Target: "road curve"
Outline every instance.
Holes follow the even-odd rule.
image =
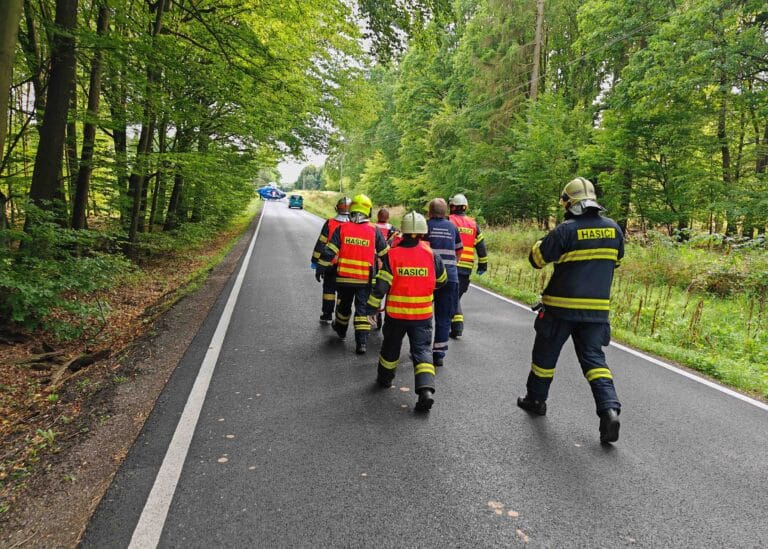
[[[621,438],[615,446],[600,446],[592,398],[569,343],[561,357],[545,417],[531,417],[515,406],[515,397],[524,390],[533,336],[531,313],[473,287],[462,301],[467,322],[464,339],[451,343],[445,367],[438,371],[435,407],[429,415],[414,414],[413,376],[404,344],[395,389],[377,390],[373,382],[380,335],[372,335],[367,356],[355,356],[352,341],[338,342],[329,328],[318,324],[321,290],[309,268],[309,256],[321,225],[319,218],[281,203],[266,203],[260,229],[229,324],[177,483],[165,493],[170,503],[167,515],[146,503],[225,306],[233,277],[162,394],[144,428],[93,517],[81,547],[125,547],[142,536],[135,530],[141,515],[159,517],[159,547],[492,547],[531,545],[537,547],[768,547],[768,412],[616,347],[606,349],[623,405]]]

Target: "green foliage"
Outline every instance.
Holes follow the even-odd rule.
[[[112,286],[120,276],[131,271],[131,264],[121,256],[108,253],[116,244],[116,239],[100,232],[64,229],[49,220],[36,222],[28,233],[15,233],[7,231],[10,237],[20,239],[21,246],[17,251],[0,247],[0,316],[31,330],[43,326],[64,338],[77,337],[85,325],[58,319],[54,313],[66,312],[82,321],[99,313],[98,304],[85,302],[73,296],[86,294]]]

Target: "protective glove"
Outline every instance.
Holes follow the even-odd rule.
[[[477,271],[477,275],[480,276],[484,275],[487,271],[487,266],[478,266]]]
[[[317,268],[317,263],[312,263],[311,262],[310,267],[312,270],[316,270]]]
[[[321,282],[323,278],[324,274],[324,269],[318,268],[315,271],[315,278],[317,282]]]

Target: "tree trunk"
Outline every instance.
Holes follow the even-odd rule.
[[[93,157],[101,87],[101,69],[102,49],[97,47],[94,51],[90,76],[88,102],[83,133],[83,142],[80,165],[76,183],[76,190],[72,210],[72,227],[76,229],[86,228],[86,215],[90,182],[93,167],[92,163]],[[99,8],[97,24],[97,35],[101,37],[107,33],[109,25],[109,8],[103,4]]]
[[[65,221],[64,197],[59,180],[62,163],[62,156],[70,97],[75,83],[75,44],[73,36],[77,23],[77,14],[78,0],[56,0],[56,26],[54,33],[50,76],[47,92],[45,113],[40,131],[40,138],[29,195],[33,203],[40,208],[53,212],[55,218],[63,225]]]
[[[724,80],[720,81],[722,97],[719,113],[717,128],[717,136],[721,154],[722,179],[726,195],[726,216],[727,222],[726,235],[734,235],[736,232],[736,221],[732,209],[731,196],[733,191],[732,186],[731,160],[730,149],[727,137],[727,101],[725,88],[726,84]]]
[[[147,78],[145,94],[144,112],[140,139],[138,145],[135,165],[129,180],[129,186],[132,192],[132,203],[131,220],[128,239],[129,243],[134,243],[140,225],[139,219],[142,209],[142,198],[144,194],[143,184],[147,174],[148,155],[151,145],[155,119],[151,100],[151,96],[160,77],[160,69],[150,60],[147,66]],[[154,39],[161,31],[164,11],[166,5],[164,0],[159,0],[154,6],[156,13],[151,35]]]
[[[147,143],[146,158],[147,162],[143,173],[141,197],[138,224],[138,231],[141,233],[146,232],[146,226],[147,208],[149,184],[150,184],[152,178],[148,177],[146,173],[149,169],[148,160],[149,162],[149,154],[152,152],[153,148],[154,135],[156,130],[156,123],[154,119],[150,122],[149,135],[149,142]]]
[[[537,13],[535,34],[533,60],[533,65],[530,84],[530,98],[533,103],[537,100],[539,86],[541,54],[543,38],[544,4],[544,0],[537,0]]]
[[[155,186],[152,198],[149,226],[151,232],[153,227],[162,223],[160,212],[165,204],[166,185],[165,172],[168,166],[168,162],[164,159],[167,152],[167,119],[163,119],[158,130],[158,150],[161,160],[158,166]]]
[[[0,5],[0,159],[3,155],[6,133],[6,129],[8,125],[8,110],[14,55],[22,6],[21,0],[1,0]],[[2,205],[2,217],[0,224],[5,218],[5,200],[3,196]]]
[[[184,190],[184,178],[181,167],[177,165],[175,169],[174,182],[169,202],[163,231],[169,231],[175,229],[179,223],[179,217],[181,209],[182,197]],[[176,146],[176,154],[188,152],[191,146],[191,141],[187,131],[183,129],[179,129],[177,133]]]
[[[66,127],[65,148],[67,162],[65,171],[66,179],[67,197],[70,203],[74,200],[75,190],[75,184],[79,167],[79,162],[77,154],[77,128],[75,118],[69,115]],[[77,91],[73,85],[70,106],[70,111],[77,113]]]
[[[38,121],[42,119],[45,108],[45,89],[43,75],[44,69],[39,37],[35,24],[34,13],[34,9],[31,4],[31,0],[23,0],[25,25],[26,31],[20,38],[24,51],[31,77],[34,93],[34,108]],[[40,124],[35,125],[39,133],[41,128]],[[50,20],[46,19],[44,24],[50,24]]]

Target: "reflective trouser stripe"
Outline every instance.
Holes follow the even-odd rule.
[[[554,368],[550,369],[545,369],[540,367],[535,364],[531,364],[531,369],[532,373],[538,377],[543,378],[553,378],[555,370]]]
[[[368,320],[367,316],[354,316],[354,326],[356,331],[371,331],[371,326]]]
[[[449,345],[447,341],[445,342],[435,342],[433,346],[433,350],[447,349]]]
[[[418,363],[415,367],[415,375],[424,374],[428,374],[435,375],[435,368],[433,364],[427,363]]]
[[[337,323],[341,325],[346,326],[349,324],[349,320],[351,315],[344,315],[340,313],[337,310],[336,315],[336,319]]]
[[[610,369],[606,368],[594,368],[585,372],[586,379],[590,382],[596,379],[602,378],[613,379]]]
[[[336,297],[336,295],[332,293],[324,293],[323,296],[323,300],[334,301],[335,301]]]
[[[463,322],[464,320],[464,316],[461,314],[457,314],[453,316],[452,321],[454,323],[459,322]]]
[[[382,357],[384,356],[379,355],[379,365],[384,368],[390,370],[392,370],[396,369],[399,361],[399,358],[393,361],[387,361],[387,360]]]

